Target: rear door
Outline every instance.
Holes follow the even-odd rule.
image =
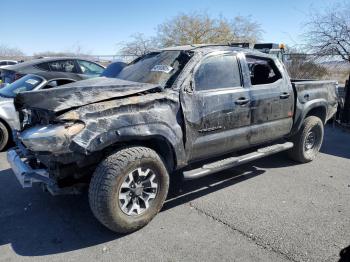
[[[251,145],[259,144],[277,139],[289,134],[293,123],[294,101],[294,93],[289,78],[282,73],[284,69],[281,63],[276,59],[260,56],[251,56],[247,55],[246,60],[249,67],[251,78],[251,139]]]
[[[182,91],[182,106],[185,120],[186,132],[186,150],[190,160],[197,160],[206,158],[232,151],[236,149],[248,146],[247,134],[249,130],[250,120],[250,99],[249,90],[243,84],[241,72],[237,57],[231,53],[215,53],[205,57],[195,69],[193,74],[192,83],[192,89]]]

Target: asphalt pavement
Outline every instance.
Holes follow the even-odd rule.
[[[87,195],[54,197],[44,192],[38,187],[22,189],[9,168],[5,153],[0,153],[0,261],[178,261],[347,261],[344,254],[342,260],[340,254],[350,253],[350,133],[327,126],[323,148],[316,161],[306,164],[299,164],[290,160],[282,153],[201,179],[187,182],[176,181],[172,183],[172,188],[164,208],[149,225],[137,232],[127,235],[118,235],[103,227],[93,216],[89,208]]]

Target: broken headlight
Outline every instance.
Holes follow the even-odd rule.
[[[27,129],[20,133],[19,137],[23,144],[29,149],[33,151],[41,151],[57,153],[62,152],[69,152],[69,146],[72,139],[75,135],[82,131],[85,126],[83,123],[74,123],[69,122],[65,123],[35,126]]]

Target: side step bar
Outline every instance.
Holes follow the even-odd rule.
[[[231,157],[214,162],[207,164],[203,165],[202,167],[182,172],[185,180],[190,180],[200,178],[220,171],[240,165],[260,158],[277,153],[283,151],[287,150],[293,147],[293,143],[289,142],[285,142],[287,143],[273,145],[258,149],[257,151],[244,155],[236,157]]]

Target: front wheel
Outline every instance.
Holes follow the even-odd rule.
[[[96,218],[104,225],[111,230],[120,233],[126,233],[135,231],[141,228],[150,222],[155,215],[159,212],[166,198],[169,185],[169,178],[167,170],[162,160],[156,152],[149,148],[143,147],[130,147],[121,150],[111,155],[101,162],[94,173],[90,183],[89,194],[89,200],[92,211]]]
[[[310,116],[305,119],[303,124],[301,128],[296,135],[295,135],[290,139],[294,144],[293,148],[289,150],[289,156],[294,160],[303,163],[309,162],[314,160],[320,149],[322,145],[324,133],[324,127],[323,123],[321,119],[315,116]]]

